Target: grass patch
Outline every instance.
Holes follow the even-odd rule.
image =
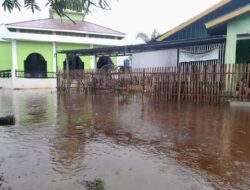
[[[104,190],[104,186],[105,184],[103,180],[99,178],[97,179],[96,179],[93,181],[85,181],[85,185],[88,190]]]

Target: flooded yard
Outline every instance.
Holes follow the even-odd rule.
[[[0,90],[0,116],[15,114],[17,122],[15,126],[0,126],[0,190],[70,190],[85,190],[84,181],[100,178],[105,182],[105,190],[167,190],[230,189],[250,189],[250,109],[231,107],[227,105],[210,105],[163,103],[157,102],[136,96],[108,95],[87,96],[74,94],[68,96],[60,95],[50,91],[12,91]]]

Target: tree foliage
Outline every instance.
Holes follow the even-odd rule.
[[[150,36],[145,33],[141,32],[137,33],[136,38],[136,39],[140,39],[146,43],[158,37],[160,34],[155,28],[153,32],[152,32],[151,36]]]
[[[149,36],[145,33],[143,32],[139,32],[138,34],[137,32],[136,39],[140,39],[144,42],[147,43],[149,40],[150,42],[150,40]]]
[[[110,9],[109,5],[106,0],[47,0],[47,1],[46,5],[55,10],[60,17],[67,16],[65,12],[67,9],[79,12],[85,12],[86,14],[90,13],[93,8],[98,8],[107,10]],[[21,5],[20,1],[23,1],[21,0],[4,0],[2,4],[3,7],[5,11],[7,10],[11,13],[14,9],[21,10]],[[30,9],[34,14],[35,10],[40,10],[40,8],[37,4],[38,0],[23,0],[24,4],[24,7]]]
[[[154,29],[154,30],[151,35],[151,40],[152,40],[158,37],[160,34],[157,29]]]

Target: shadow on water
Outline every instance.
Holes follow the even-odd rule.
[[[18,123],[13,127],[0,127],[0,173],[4,180],[1,184],[3,188],[21,189],[84,189],[83,181],[96,178],[103,178],[107,189],[112,190],[142,189],[146,190],[155,189],[249,189],[250,185],[250,109],[232,108],[227,106],[179,104],[156,102],[141,96],[113,95],[84,96],[75,94],[65,95],[47,91],[1,91],[0,92],[0,114],[15,113]]]

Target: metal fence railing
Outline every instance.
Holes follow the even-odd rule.
[[[11,70],[0,70],[0,78],[11,78],[12,77],[11,72]]]
[[[44,73],[34,72],[28,72],[17,70],[15,72],[15,76],[18,78],[28,78],[32,79],[30,78],[42,79],[55,78],[57,77],[57,73],[55,72],[48,72]]]

